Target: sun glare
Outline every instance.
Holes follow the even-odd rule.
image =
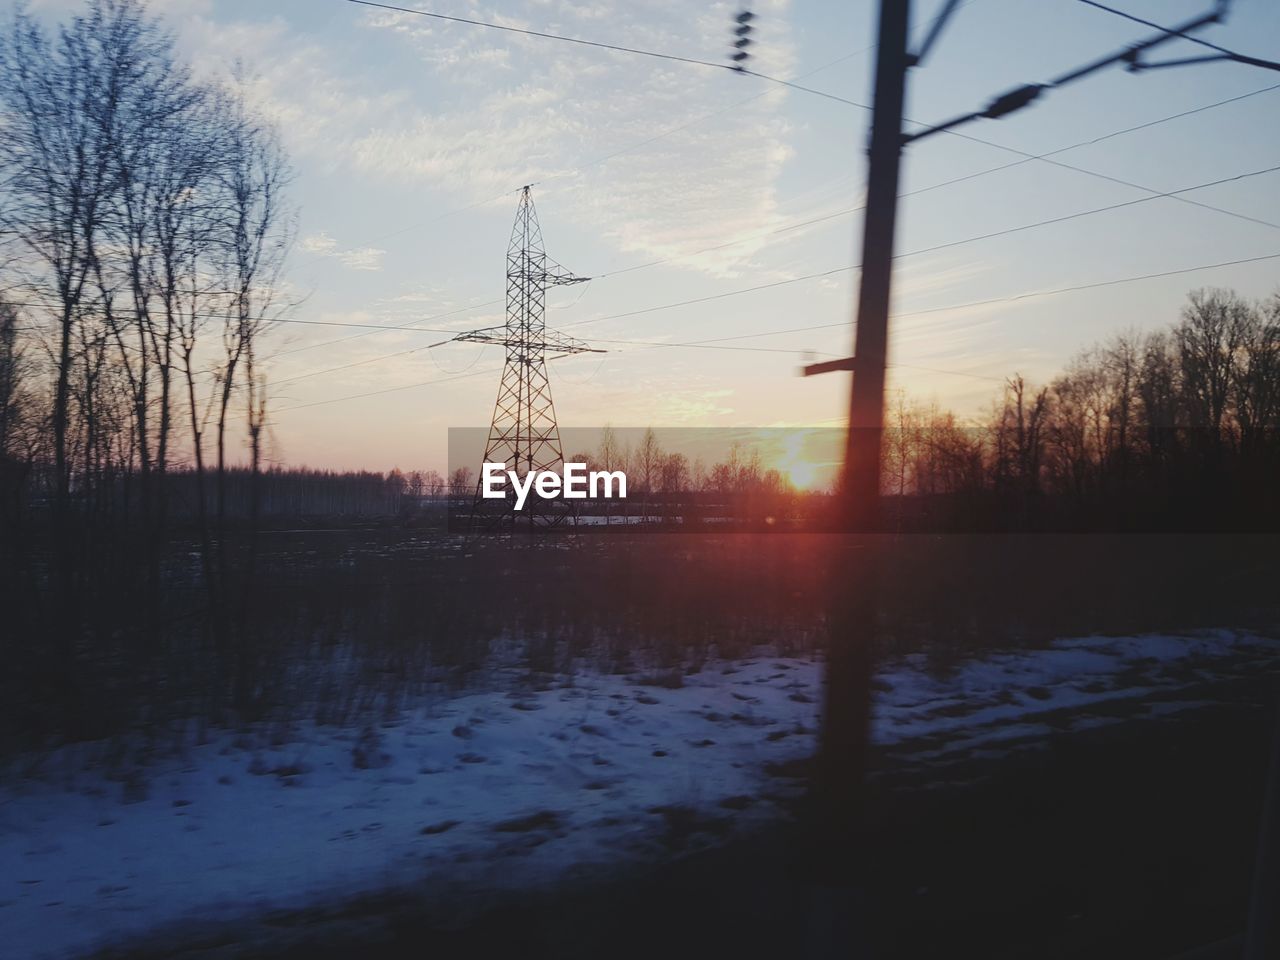
[[[814,464],[806,462],[795,462],[787,466],[787,474],[792,485],[798,489],[810,489],[817,478],[817,469]]]

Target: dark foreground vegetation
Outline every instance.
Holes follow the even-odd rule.
[[[108,577],[84,596],[77,644],[70,653],[49,642],[52,595],[40,580],[48,559],[5,583],[4,673],[0,675],[5,750],[144,729],[147,736],[172,742],[196,735],[204,725],[274,717],[341,722],[397,706],[426,689],[482,683],[495,665],[519,665],[531,681],[583,667],[680,675],[711,658],[745,655],[761,644],[785,654],[814,652],[826,642],[826,614],[833,585],[830,568],[842,538],[814,535],[639,535],[522,542],[476,540],[376,529],[261,532],[255,539],[255,579],[234,649],[222,649],[210,627],[195,542],[169,543],[157,641],[137,630],[137,585],[124,565],[105,565]],[[878,644],[884,653],[927,651],[939,666],[967,653],[1014,645],[1035,645],[1059,636],[1227,625],[1268,630],[1280,619],[1274,585],[1280,569],[1275,537],[1234,535],[919,535],[859,540],[880,558]]]

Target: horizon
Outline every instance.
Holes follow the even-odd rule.
[[[848,411],[846,377],[798,378],[804,359],[848,354],[858,229],[865,110],[753,77],[341,2],[252,4],[238,0],[172,0],[151,3],[199,75],[222,76],[241,61],[254,104],[275,121],[296,173],[290,194],[300,218],[277,301],[288,304],[267,341],[270,415],[268,461],[333,469],[439,469],[449,427],[488,424],[502,360],[494,346],[453,342],[427,350],[444,334],[358,326],[419,327],[456,332],[501,323],[502,264],[520,186],[532,182],[549,256],[592,282],[549,295],[548,323],[610,352],[558,359],[551,367],[553,395],[561,424],[744,427],[839,425]],[[1277,292],[1276,258],[1192,271],[1192,267],[1275,256],[1280,207],[1274,164],[1280,132],[1268,122],[1280,93],[1256,69],[1227,62],[1131,75],[1115,67],[1004,121],[983,121],[959,137],[936,137],[905,150],[903,194],[929,191],[902,204],[888,386],[971,419],[990,408],[1008,375],[1043,384],[1080,350],[1123,330],[1152,330],[1175,321],[1189,289],[1225,286],[1254,301]],[[1007,0],[964,3],[939,50],[912,75],[907,116],[930,123],[973,108],[994,94],[1131,42],[1144,28],[1074,2],[1040,7],[1036,25],[1015,23]],[[872,4],[798,6],[775,2],[757,5],[755,68],[849,100],[869,103],[870,46],[849,54],[846,37],[873,39]],[[530,3],[506,6],[501,23],[721,62],[728,48],[730,6],[714,4],[688,25],[680,8]],[[1280,33],[1280,8],[1246,1],[1210,32],[1213,40],[1253,52],[1256,38]],[[1200,8],[1198,3],[1130,3],[1133,13],[1171,22]],[[80,6],[72,0],[40,0],[31,10],[53,20]],[[1104,137],[1053,158],[1093,174],[1025,158]],[[1242,175],[1249,176],[1173,198],[1151,195]],[[1170,272],[1165,276],[1042,296],[1025,295]],[[1022,230],[1016,228],[1115,204],[1122,207]],[[933,11],[921,9],[916,35]]]

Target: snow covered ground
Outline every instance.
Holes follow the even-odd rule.
[[[654,677],[595,675],[566,678],[541,690],[496,691],[433,699],[369,727],[352,729],[299,725],[221,733],[199,746],[121,766],[115,780],[102,774],[106,759],[89,746],[60,752],[19,778],[16,764],[0,788],[0,953],[7,957],[65,957],[187,919],[225,919],[439,879],[483,890],[556,877],[586,866],[665,856],[692,843],[711,842],[754,818],[774,816],[765,766],[805,758],[814,747],[821,668],[811,661],[763,656],[749,661],[711,664],[695,675]],[[875,740],[914,763],[938,763],[964,751],[985,752],[1033,743],[1049,731],[1109,722],[1119,701],[1153,716],[1194,705],[1160,695],[1204,680],[1280,664],[1280,641],[1227,631],[1186,635],[1061,640],[1047,649],[996,654],[959,663],[945,675],[930,673],[922,656],[886,663],[879,674]]]

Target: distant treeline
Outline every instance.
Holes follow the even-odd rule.
[[[1191,292],[1180,319],[1168,328],[1145,334],[1125,333],[1080,352],[1050,383],[1035,387],[1020,376],[1010,377],[985,422],[965,423],[951,413],[899,397],[892,406],[884,443],[883,490],[909,501],[887,511],[904,522],[944,527],[1093,529],[1275,529],[1280,526],[1280,294],[1254,304],[1229,291],[1216,289]]]
[[[1228,290],[1191,292],[1180,319],[1162,331],[1120,334],[1075,356],[1060,375],[1040,387],[1011,376],[986,417],[969,419],[900,394],[892,399],[883,439],[883,524],[894,530],[1112,529],[1119,530],[1275,529],[1280,518],[1280,296],[1251,304]],[[464,466],[444,475],[435,470],[333,471],[278,467],[256,470],[224,466],[218,484],[208,484],[196,469],[171,466],[158,482],[169,519],[186,527],[203,516],[234,523],[339,518],[411,519],[449,507],[456,513],[467,510],[476,491],[476,473]],[[628,501],[579,502],[579,514],[680,521],[701,520],[787,521],[824,529],[831,521],[835,498],[825,492],[799,491],[751,446],[733,446],[721,461],[710,464],[665,450],[652,428],[626,444],[607,426],[596,449],[567,455],[594,470],[621,470],[628,476]],[[7,504],[34,515],[51,508],[57,487],[50,463],[6,448],[9,478]],[[141,473],[125,466],[91,489],[77,480],[69,489],[73,504],[129,519],[140,504]],[[17,417],[0,389],[0,425]]]

